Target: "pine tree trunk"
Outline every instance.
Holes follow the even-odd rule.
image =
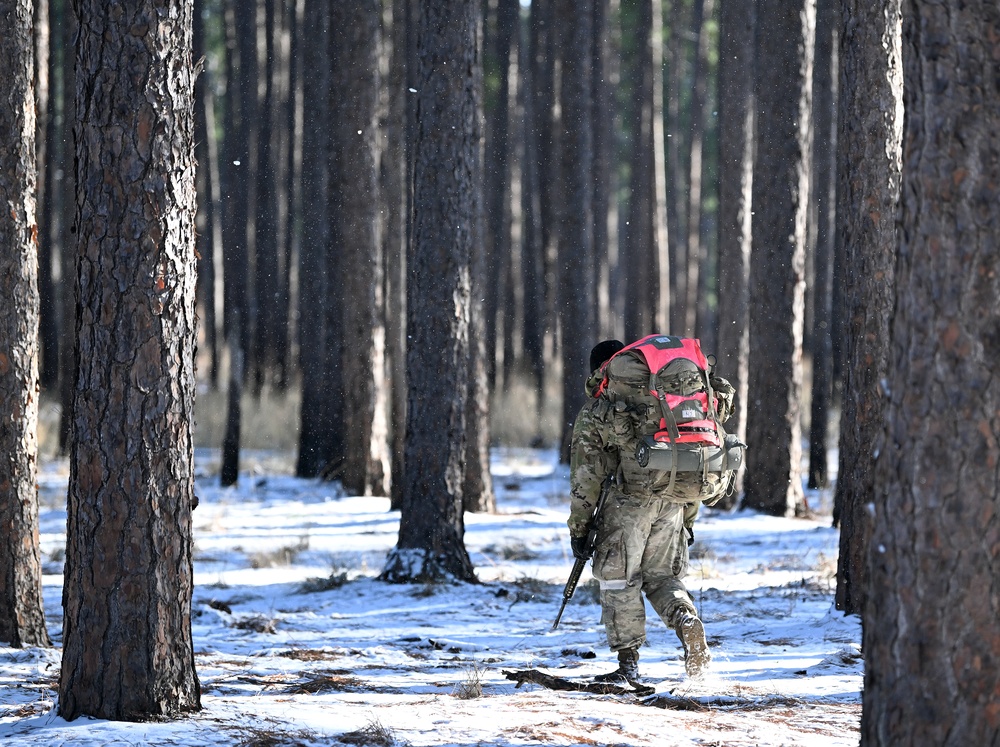
[[[749,346],[749,277],[751,253],[751,230],[754,129],[754,97],[753,92],[755,5],[744,0],[721,0],[720,11],[719,94],[719,307],[719,336],[717,348],[717,371],[729,380],[736,390],[734,414],[725,428],[745,440],[746,435]],[[742,468],[737,474],[734,494],[720,502],[723,508],[732,508],[742,491],[745,472]]]
[[[902,78],[900,0],[888,0],[877,4],[854,1],[844,4],[838,145],[839,174],[837,223],[845,253],[844,278],[846,341],[835,516],[841,529],[836,607],[854,615],[862,612],[865,605],[867,540],[871,527],[869,510],[874,488],[876,458],[885,418],[883,381],[886,376],[896,247],[896,222],[900,187],[903,84]]]
[[[683,232],[677,229],[685,224],[685,213],[687,188],[682,156],[685,146],[687,129],[682,118],[682,91],[687,85],[686,37],[682,30],[688,26],[688,13],[686,0],[670,0],[669,21],[669,35],[667,45],[667,72],[668,76],[666,110],[666,124],[668,135],[666,142],[667,202],[667,224],[675,229],[668,232],[670,267],[676,268],[672,275],[670,320],[672,329],[681,329],[687,317],[685,305],[687,297],[686,273],[678,270],[687,267],[686,245]]]
[[[1000,258],[996,240],[1000,214],[1000,89],[996,86],[1000,9],[993,0],[946,4],[904,0],[902,44],[904,106],[903,163],[884,432],[876,464],[869,592],[864,612],[865,673],[861,745],[1000,745],[1000,704],[997,673],[1000,669],[1000,603],[996,591],[1000,570],[1000,456],[997,415],[1000,410],[1000,381],[996,374],[1000,350]],[[847,31],[844,44],[857,36]]]
[[[334,247],[340,267],[338,272],[330,276],[331,282],[342,285],[342,335],[340,351],[344,391],[330,390],[328,396],[343,399],[344,413],[342,427],[345,434],[344,468],[340,476],[346,490],[354,494],[387,494],[389,469],[384,413],[378,405],[385,378],[384,352],[385,348],[382,245],[378,228],[380,197],[376,170],[377,158],[376,134],[378,109],[380,8],[376,0],[335,5],[331,25],[334,36],[334,56],[331,89],[337,111],[333,148],[337,154],[335,170],[331,174],[331,197],[339,209]]]
[[[299,364],[302,378],[299,442],[296,469],[298,477],[318,477],[333,455],[334,438],[339,429],[332,419],[327,365],[329,336],[324,308],[330,298],[327,268],[331,237],[328,217],[330,176],[327,154],[330,146],[330,129],[321,124],[329,121],[330,59],[329,40],[331,16],[328,4],[319,0],[305,0],[304,24],[312,32],[304,35],[304,69],[311,71],[303,78],[302,244],[299,260]]]
[[[265,384],[273,380],[276,367],[277,351],[282,333],[276,326],[280,318],[279,307],[281,283],[278,254],[277,197],[276,191],[279,166],[278,152],[275,146],[276,97],[275,92],[275,0],[262,0],[258,4],[258,15],[263,15],[263,24],[258,19],[257,46],[264,49],[264,66],[259,72],[261,93],[255,119],[257,129],[256,148],[253,279],[255,310],[251,359],[252,363],[251,378],[254,397],[259,397]]]
[[[582,383],[589,374],[588,355],[597,331],[595,313],[593,269],[592,165],[593,161],[590,104],[590,76],[591,0],[557,0],[557,25],[560,34],[561,76],[559,100],[561,112],[560,159],[564,196],[563,208],[560,212],[559,239],[559,316],[563,370],[562,393],[562,459],[568,461],[568,447],[574,421],[583,399]]]
[[[528,42],[523,56],[522,79],[525,87],[524,106],[525,130],[524,158],[522,166],[522,271],[524,300],[523,333],[524,353],[531,371],[537,403],[536,411],[540,412],[544,394],[544,339],[546,324],[545,269],[545,232],[542,206],[545,187],[542,183],[543,124],[547,115],[541,83],[543,65],[544,31],[540,0],[533,0],[527,30]]]
[[[34,55],[32,45],[32,9],[29,0],[3,0],[0,4],[0,78],[5,93],[0,98],[0,186],[0,295],[4,300],[0,307],[0,409],[0,468],[0,642],[14,647],[50,645],[42,607],[41,569],[38,532],[37,463],[39,310],[37,254],[38,238],[35,210],[36,157],[35,148]]]
[[[78,84],[76,141],[79,231],[79,369],[76,381],[67,512],[67,549],[64,588],[64,648],[58,700],[58,714],[69,721],[83,714],[111,720],[139,720],[200,709],[200,689],[195,671],[191,627],[194,478],[191,429],[195,391],[195,214],[192,31],[192,4],[180,2],[169,15],[153,3],[135,3],[112,14],[104,2],[93,0],[77,3],[82,22],[77,47]]]
[[[75,111],[76,76],[74,43],[78,26],[76,13],[70,0],[62,0],[61,36],[62,50],[61,70],[62,88],[60,99],[63,113],[61,131],[62,149],[60,162],[62,173],[59,192],[59,218],[58,243],[63,281],[61,285],[58,301],[59,313],[59,397],[60,401],[59,452],[64,455],[69,453],[73,401],[77,363],[76,336],[76,304],[73,288],[77,277],[75,172],[73,143],[76,120]]]
[[[385,255],[386,277],[386,353],[390,398],[391,503],[394,510],[400,507],[403,465],[406,401],[406,322],[405,318],[406,280],[407,195],[408,167],[405,144],[408,90],[406,85],[407,63],[406,57],[408,28],[406,22],[405,0],[395,0],[386,6],[392,12],[386,25],[388,32],[385,37],[390,44],[385,147],[382,160],[382,182],[386,208]]]
[[[833,393],[831,318],[832,284],[836,214],[836,144],[837,58],[839,0],[817,0],[816,57],[814,71],[814,161],[813,206],[816,216],[816,233],[813,317],[811,407],[809,441],[810,446],[808,486],[813,489],[824,488],[828,483],[827,466],[829,415]]]
[[[692,94],[690,106],[690,138],[688,164],[688,198],[686,218],[685,254],[687,262],[686,266],[677,268],[685,274],[686,297],[683,304],[685,312],[682,331],[675,333],[696,337],[701,331],[698,326],[700,274],[706,259],[706,249],[701,242],[702,214],[702,178],[704,138],[707,120],[709,48],[708,28],[704,21],[706,17],[710,19],[714,11],[713,0],[694,0],[692,11],[691,33],[693,52]]]
[[[467,444],[466,401],[468,396],[470,285],[473,244],[479,237],[476,227],[481,205],[480,185],[482,168],[480,159],[482,66],[477,40],[480,0],[450,0],[419,7],[414,84],[416,103],[414,151],[413,239],[407,260],[408,272],[407,324],[408,330],[407,369],[409,373],[405,464],[414,466],[404,473],[399,537],[396,548],[390,553],[382,578],[396,582],[449,578],[474,582],[474,570],[464,545],[462,477]]]
[[[800,408],[802,389],[802,347],[805,244],[811,156],[810,128],[812,63],[815,28],[815,0],[764,0],[758,5],[756,118],[758,137],[753,179],[752,259],[750,271],[750,328],[748,444],[744,506],[776,515],[792,515],[804,502],[800,473],[801,445]]]
[[[213,106],[214,94],[211,90],[212,77],[209,71],[203,70],[199,76],[196,85],[195,111],[198,202],[197,232],[198,242],[197,250],[199,258],[198,304],[203,325],[205,340],[204,344],[209,360],[208,380],[213,388],[217,387],[220,361],[220,342],[216,311],[216,274],[219,269],[215,263],[217,233],[215,229],[218,200],[217,167],[214,161],[214,147],[215,129],[209,126],[209,120],[214,126],[214,114],[210,117],[209,108]],[[205,53],[204,25],[202,14],[204,0],[197,0],[194,12],[194,29],[193,34],[195,59],[201,59]]]
[[[627,24],[623,33],[632,40],[623,63],[626,78],[632,83],[632,95],[628,105],[628,129],[631,135],[629,154],[629,192],[628,219],[624,232],[625,285],[629,289],[624,298],[624,331],[627,339],[634,340],[653,331],[658,303],[656,245],[657,232],[654,226],[655,192],[653,119],[654,115],[654,92],[652,52],[652,0],[639,0],[625,16]]]

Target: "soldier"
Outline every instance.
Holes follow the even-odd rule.
[[[676,631],[684,650],[686,671],[689,677],[699,677],[710,660],[703,624],[682,581],[688,566],[688,548],[693,539],[693,525],[700,503],[679,503],[666,497],[666,485],[623,485],[619,453],[606,434],[607,402],[596,397],[604,377],[602,366],[625,346],[617,340],[606,340],[593,347],[590,359],[592,373],[587,382],[588,402],[583,406],[574,424],[571,447],[571,509],[568,523],[574,555],[579,558],[585,553],[586,528],[606,476],[615,473],[617,477],[599,520],[592,575],[599,580],[602,617],[610,649],[617,653],[619,665],[615,671],[596,677],[600,681],[626,681],[633,684],[641,682],[638,668],[639,648],[646,640],[644,594],[666,625]]]

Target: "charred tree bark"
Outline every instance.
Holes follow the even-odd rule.
[[[100,0],[78,2],[81,24],[77,47],[78,88],[76,148],[79,228],[78,325],[79,364],[73,410],[74,436],[70,464],[64,597],[64,644],[58,703],[59,715],[68,720],[84,715],[115,720],[138,720],[200,709],[200,689],[195,671],[191,627],[194,478],[191,429],[195,391],[195,220],[192,3],[179,3],[166,14],[155,2],[135,3],[114,13]]]
[[[897,209],[900,192],[903,88],[901,52],[901,17],[899,0],[876,3],[850,2],[844,4],[838,146],[839,182],[837,215],[838,229],[845,254],[843,285],[846,305],[844,315],[847,327],[835,515],[841,529],[836,606],[850,614],[861,614],[865,605],[867,544],[872,522],[867,506],[873,499],[876,458],[884,422],[886,404],[882,384],[887,372],[895,258]]]
[[[949,4],[904,0],[902,45],[904,108],[903,162],[884,437],[876,464],[869,589],[864,615],[865,673],[861,745],[1000,745],[1000,709],[997,674],[1000,669],[1000,597],[995,593],[1000,572],[1000,383],[995,370],[1000,351],[1000,259],[995,236],[1000,218],[1000,94],[997,84],[997,49],[1000,9],[993,0]]]
[[[421,466],[405,472],[398,542],[388,559],[381,578],[395,582],[448,578],[475,582],[475,572],[464,545],[463,462],[467,448],[466,401],[468,396],[470,285],[473,244],[479,237],[475,226],[480,213],[482,65],[477,41],[480,0],[450,0],[419,7],[415,80],[417,110],[415,115],[413,233],[407,264],[408,282],[407,318],[409,341],[407,352],[409,387],[405,464]]]
[[[746,440],[747,386],[749,370],[749,279],[751,253],[751,228],[754,145],[754,96],[753,92],[755,5],[744,0],[720,0],[719,102],[719,339],[717,349],[717,369],[736,389],[735,411],[726,428]],[[737,474],[737,484],[733,496],[720,502],[724,508],[732,508],[742,491],[745,471],[741,468]]]
[[[3,0],[0,4],[0,77],[4,92],[0,99],[0,184],[0,293],[4,300],[0,308],[0,466],[0,641],[13,647],[50,645],[42,605],[41,569],[38,532],[37,465],[39,310],[37,254],[38,234],[35,211],[36,158],[35,149],[34,52],[32,46],[32,8],[29,0]]]
[[[804,502],[800,473],[801,445],[800,409],[802,384],[802,344],[804,297],[804,266],[811,155],[810,129],[811,109],[811,85],[815,23],[815,0],[762,0],[758,6],[756,112],[758,137],[753,179],[752,260],[750,272],[750,331],[748,444],[744,506],[776,515],[792,515]]]

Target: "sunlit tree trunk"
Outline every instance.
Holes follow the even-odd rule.
[[[141,720],[200,709],[200,688],[195,671],[191,625],[194,481],[192,427],[195,386],[195,188],[192,37],[192,3],[179,2],[167,11],[153,1],[112,7],[99,0],[78,2],[81,23],[77,46],[78,81],[76,142],[79,273],[77,282],[79,366],[75,387],[67,514],[67,545],[64,586],[63,654],[57,713],[68,721],[82,715],[114,720]]]
[[[469,369],[469,324],[473,243],[480,238],[475,226],[480,212],[481,158],[480,154],[482,65],[478,41],[480,0],[450,0],[419,6],[414,94],[417,100],[414,147],[413,238],[407,258],[408,391],[405,469],[398,541],[387,560],[382,577],[390,582],[419,581],[444,578],[475,581],[474,569],[464,545],[463,466],[467,446],[466,417]]]
[[[750,336],[747,439],[748,443],[744,506],[777,515],[790,515],[804,503],[800,472],[801,446],[802,345],[806,227],[811,161],[811,85],[815,20],[815,0],[762,0],[758,6],[756,116],[758,137],[753,179],[752,259],[750,271]]]
[[[868,507],[873,497],[876,459],[885,417],[884,381],[887,369],[896,245],[897,205],[900,196],[903,88],[901,52],[901,17],[899,0],[885,0],[876,4],[861,0],[844,3],[838,146],[839,176],[837,222],[845,257],[843,281],[845,302],[844,319],[847,326],[835,515],[841,529],[836,602],[839,609],[857,615],[865,609],[867,545],[872,520]]]
[[[997,227],[1000,223],[1000,93],[997,83],[997,44],[1000,37],[1000,7],[993,0],[947,3],[904,0],[902,46],[905,122],[893,309],[888,358],[884,438],[878,443],[868,597],[864,611],[865,672],[861,745],[1000,745],[1000,704],[997,673],[1000,669],[1000,597],[995,593],[1000,572],[1000,380],[996,375],[1000,349],[1000,254],[997,250]]]
[[[34,52],[32,45],[32,10],[30,0],[0,0],[0,80],[5,94],[0,97],[0,185],[0,295],[4,300],[0,307],[0,455],[0,577],[0,642],[14,647],[50,645],[42,607],[41,569],[38,531],[37,464],[39,311],[37,254],[38,234],[35,211],[36,159],[35,149]]]

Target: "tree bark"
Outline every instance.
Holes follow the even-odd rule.
[[[83,714],[113,720],[139,720],[200,709],[200,689],[195,671],[191,627],[194,478],[191,430],[195,389],[195,187],[191,2],[177,3],[167,14],[156,2],[135,3],[114,13],[100,0],[85,0],[77,5],[82,20],[77,46],[77,202],[79,234],[78,323],[79,368],[76,381],[67,512],[67,548],[64,589],[64,647],[58,699],[58,714],[69,721]]]
[[[41,569],[38,530],[37,467],[39,304],[37,276],[38,230],[35,213],[36,161],[35,146],[34,55],[32,35],[32,4],[27,0],[1,0],[0,7],[0,76],[5,94],[0,99],[0,183],[0,277],[0,359],[0,462],[0,641],[13,647],[50,645],[42,605]]]
[[[558,0],[557,9],[562,71],[559,97],[561,113],[560,160],[564,194],[563,208],[560,212],[558,249],[559,265],[559,318],[563,368],[562,395],[562,459],[568,461],[568,447],[574,421],[583,399],[582,383],[589,374],[588,354],[596,335],[595,300],[593,267],[592,166],[593,160],[590,103],[590,46],[592,15],[591,0]]]
[[[692,92],[690,107],[690,136],[688,162],[688,193],[685,246],[686,266],[676,268],[684,272],[686,296],[683,304],[684,314],[682,331],[675,333],[687,336],[697,336],[701,331],[698,323],[699,293],[701,286],[700,274],[707,258],[707,252],[701,241],[702,219],[702,180],[704,140],[708,114],[709,33],[705,18],[711,19],[714,9],[713,0],[694,0],[692,11],[691,33],[693,52]]]
[[[995,238],[1000,215],[1000,89],[996,86],[1000,9],[993,0],[946,4],[904,0],[902,46],[904,106],[903,162],[884,436],[876,464],[869,592],[864,612],[865,676],[860,744],[1000,745],[1000,704],[997,674],[1000,669],[1000,600],[995,590],[1000,571],[1000,434],[1000,382],[995,373],[1000,350],[1000,261]]]
[[[624,245],[625,285],[628,290],[624,295],[624,331],[627,339],[632,340],[653,332],[657,319],[658,297],[657,232],[654,220],[656,203],[654,167],[656,156],[654,152],[654,84],[652,48],[653,40],[653,0],[640,0],[624,10],[625,34],[631,41],[624,52],[623,67],[632,87],[630,100],[627,105],[628,117],[627,128],[631,137],[629,152],[629,202]]]
[[[275,0],[259,0],[257,13],[263,16],[263,23],[257,22],[256,46],[264,51],[264,65],[259,71],[261,95],[259,99],[255,117],[257,132],[256,145],[254,236],[253,287],[253,332],[251,362],[252,389],[254,396],[259,397],[264,385],[277,380],[277,351],[284,333],[278,326],[280,321],[281,273],[279,257],[277,213],[277,184],[280,171],[275,126],[277,120],[275,74]]]
[[[812,64],[815,27],[815,0],[762,0],[758,6],[756,113],[759,134],[753,179],[752,260],[750,271],[750,330],[748,444],[744,506],[776,515],[792,515],[804,502],[800,473],[801,445],[800,408],[802,384],[802,346],[805,244],[811,157],[810,129]]]
[[[195,105],[198,205],[197,227],[199,268],[198,299],[205,337],[204,345],[209,359],[208,381],[213,388],[217,388],[220,364],[220,331],[217,309],[217,285],[221,289],[221,268],[216,263],[216,249],[220,249],[221,231],[217,219],[219,204],[218,170],[214,112],[214,93],[211,89],[213,76],[207,69],[198,76]],[[201,59],[206,54],[202,13],[205,0],[198,0],[195,5],[193,34],[195,59]]]
[[[384,37],[389,42],[388,107],[386,114],[386,135],[382,161],[382,180],[386,214],[384,245],[386,273],[386,356],[390,396],[390,487],[392,508],[398,510],[401,504],[406,404],[406,247],[408,216],[407,210],[409,185],[407,151],[405,147],[408,91],[407,80],[407,37],[411,32],[406,23],[406,0],[394,0],[386,6],[386,15],[391,16],[385,24],[388,30]]]
[[[378,113],[380,6],[376,0],[335,4],[331,28],[335,40],[331,91],[336,109],[333,149],[336,154],[331,179],[331,198],[337,215],[333,249],[341,270],[329,278],[338,285],[343,298],[340,354],[344,391],[329,390],[327,395],[343,400],[344,464],[340,477],[346,490],[354,494],[387,494],[389,470],[385,406],[385,343],[382,244],[378,228],[380,197],[376,170]]]
[[[865,605],[867,538],[871,528],[869,510],[874,488],[876,456],[886,414],[882,380],[886,377],[896,245],[896,224],[900,185],[903,90],[901,52],[901,17],[899,0],[887,0],[881,3],[849,2],[844,5],[838,145],[839,181],[837,216],[839,239],[845,250],[844,313],[847,328],[835,517],[841,529],[836,606],[850,614],[861,614]]]
[[[296,472],[298,477],[318,477],[332,457],[339,428],[332,418],[327,348],[330,344],[326,316],[323,310],[330,296],[327,270],[330,241],[329,205],[330,175],[328,157],[331,130],[322,124],[330,121],[330,55],[329,42],[331,15],[328,4],[319,0],[306,0],[304,12],[305,25],[310,31],[304,38],[304,69],[311,71],[303,78],[302,246],[299,258],[299,367],[302,375],[300,425]]]
[[[407,369],[409,373],[405,464],[421,466],[405,470],[399,536],[381,577],[396,582],[449,578],[475,582],[474,570],[464,545],[463,489],[463,462],[466,451],[466,401],[468,396],[470,287],[473,244],[479,237],[475,226],[480,211],[482,67],[478,42],[480,0],[451,0],[419,7],[415,81],[417,107],[415,122],[413,239],[407,261],[408,283],[407,321],[408,329]]]
[[[751,253],[751,229],[754,146],[754,95],[753,91],[755,4],[744,0],[721,0],[720,11],[719,92],[719,237],[718,241],[719,269],[719,336],[717,348],[717,371],[730,381],[736,391],[734,414],[726,427],[742,439],[746,438],[748,368],[749,364],[749,277]],[[737,473],[735,494],[716,505],[731,509],[742,492],[745,472],[742,467]]]
[[[839,6],[838,0],[817,0],[816,53],[813,82],[814,92],[814,173],[812,207],[816,217],[816,235],[813,292],[812,372],[808,486],[813,489],[826,488],[828,479],[827,469],[829,416],[833,394],[833,373],[831,325],[832,285],[836,215],[836,108],[838,77],[836,73]]]

